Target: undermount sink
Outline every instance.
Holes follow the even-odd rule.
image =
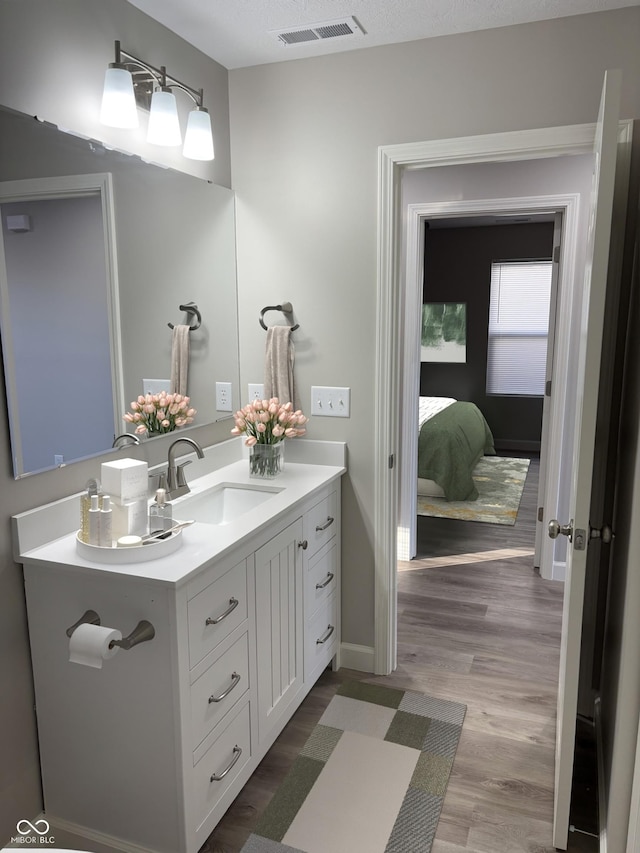
[[[224,525],[233,521],[242,515],[258,506],[281,491],[281,489],[267,486],[222,483],[207,491],[187,496],[174,503],[174,515],[209,524]]]

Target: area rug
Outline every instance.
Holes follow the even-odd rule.
[[[475,501],[448,501],[443,498],[418,495],[418,506],[417,511],[419,515],[507,525],[515,524],[529,466],[531,460],[527,459],[492,456],[486,456],[481,458],[473,472],[473,478],[480,497]]]
[[[420,693],[359,682],[349,681],[341,685],[244,846],[241,853],[406,853],[430,853],[467,706]]]

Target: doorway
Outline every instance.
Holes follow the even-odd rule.
[[[418,401],[420,382],[420,322],[423,297],[424,265],[424,231],[427,222],[485,223],[501,221],[500,217],[522,215],[532,219],[562,219],[562,228],[557,224],[553,241],[557,248],[555,268],[561,270],[561,292],[566,293],[562,300],[551,299],[559,310],[553,312],[549,335],[549,349],[553,354],[557,314],[560,345],[555,364],[566,365],[568,353],[562,351],[562,344],[570,338],[571,312],[566,310],[572,287],[577,286],[576,261],[581,251],[578,226],[580,193],[500,197],[476,200],[409,203],[407,216],[404,285],[400,285],[404,334],[400,352],[401,396],[400,452],[399,467],[398,560],[409,560],[416,554],[416,481],[418,442]],[[511,185],[524,187],[557,181],[555,174],[545,175],[545,163],[538,165],[509,166],[504,176]],[[544,494],[547,471],[559,481],[560,456],[551,461],[547,457],[551,397],[544,398],[540,493]],[[559,559],[555,560],[552,546],[537,530],[536,565],[553,566],[547,578],[562,579],[562,553],[557,548]],[[574,160],[575,173],[566,183],[584,191],[591,175],[591,156]],[[569,370],[559,370],[559,381],[554,390],[555,405],[563,407]],[[472,186],[477,190],[487,181],[495,183],[495,168],[489,173],[475,169],[470,176]],[[458,191],[461,178],[466,168],[456,170]],[[551,377],[552,361],[549,357],[547,364],[547,380]],[[520,171],[520,184],[514,181]]]
[[[416,204],[403,187],[404,176],[413,174],[437,182],[442,179],[450,192],[451,184],[445,180],[448,168],[481,164],[496,170],[496,180],[500,179],[500,165],[547,160],[561,174],[571,159],[561,155],[591,155],[594,135],[594,125],[579,125],[566,128],[556,128],[384,147],[379,150],[379,214],[378,293],[376,377],[376,438],[374,523],[377,534],[375,545],[375,588],[376,610],[374,665],[376,673],[387,674],[395,668],[397,619],[396,604],[396,583],[397,531],[391,520],[398,518],[398,472],[396,455],[405,438],[397,407],[387,403],[401,399],[400,380],[403,355],[397,330],[403,327],[404,309],[400,283],[403,276],[410,240],[416,240],[419,212],[404,216],[410,204]],[[558,357],[564,360],[562,375],[571,376],[568,340],[560,343]],[[571,317],[576,306],[572,293],[566,293],[560,305],[561,316]],[[450,204],[450,197],[435,196],[434,203]],[[414,226],[403,232],[403,221],[412,217]],[[490,195],[482,201],[496,197],[494,180]],[[565,251],[575,250],[566,240]],[[559,444],[566,453],[566,439],[563,447],[561,435]],[[405,341],[411,337],[404,328]],[[567,255],[565,265],[572,260]]]

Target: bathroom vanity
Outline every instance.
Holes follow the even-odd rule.
[[[72,508],[61,501],[13,518],[19,559],[24,566],[46,817],[53,831],[71,832],[91,849],[163,853],[197,853],[324,668],[339,665],[340,631],[340,479],[344,471],[344,444],[332,464],[288,464],[281,476],[263,483],[249,479],[246,458],[191,480],[191,493],[173,504],[174,519],[197,519],[183,531],[179,549],[155,559],[123,564],[91,561],[77,551]],[[100,617],[100,624],[129,634],[142,619],[153,625],[154,637],[103,661],[102,669],[70,663],[68,630],[90,609]],[[211,496],[224,492],[237,503],[227,519],[213,518]],[[43,542],[51,529],[67,532]],[[251,493],[263,491],[253,506]]]

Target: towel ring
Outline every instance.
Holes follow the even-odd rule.
[[[286,302],[281,304],[273,306],[267,306],[260,311],[259,323],[264,330],[268,330],[268,328],[264,322],[264,315],[267,311],[271,311],[275,310],[280,311],[286,314],[291,315],[293,312],[292,303]],[[299,328],[299,324],[291,325],[291,331],[295,331]]]
[[[189,331],[194,331],[201,327],[201,314],[196,304],[190,301],[190,303],[179,305],[179,310],[185,312],[189,315],[190,321],[195,315],[196,321],[195,325],[189,324]],[[168,323],[169,328],[173,329],[175,324]]]

